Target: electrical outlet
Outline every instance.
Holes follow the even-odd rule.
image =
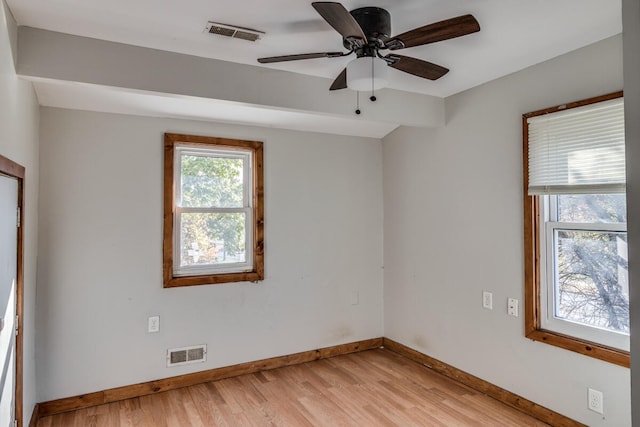
[[[492,293],[487,291],[483,291],[482,296],[482,302],[483,308],[491,310],[493,309],[492,300]]]
[[[603,393],[600,391],[594,389],[588,388],[588,409],[603,415]]]
[[[516,317],[518,317],[519,313],[519,302],[517,299],[513,298],[508,298],[508,315]]]
[[[148,333],[154,333],[159,332],[160,328],[159,320],[160,322],[159,316],[152,316],[148,318]]]

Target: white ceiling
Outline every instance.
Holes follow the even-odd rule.
[[[6,0],[19,25],[27,26],[135,45],[258,66],[257,57],[341,50],[341,37],[313,9],[310,1],[288,0],[66,0]],[[407,49],[397,52],[439,64],[452,70],[438,81],[425,80],[392,69],[390,73],[390,88],[440,97],[448,96],[614,35],[621,32],[621,0],[349,0],[341,2],[348,9],[366,6],[383,7],[391,13],[393,35],[427,24],[468,13],[473,14],[480,23],[481,32],[429,45]],[[328,85],[352,57],[327,58],[263,65],[268,67],[328,78]],[[266,35],[256,43],[204,33],[205,24],[210,20],[264,31]],[[56,106],[56,99],[49,83],[48,102]]]

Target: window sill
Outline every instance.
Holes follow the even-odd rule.
[[[527,338],[579,353],[591,357],[598,359],[624,367],[630,368],[630,353],[625,351],[609,347],[599,344],[579,339],[543,329],[534,329],[524,334]]]
[[[253,271],[252,272],[232,273],[208,275],[188,276],[173,277],[165,278],[164,283],[164,288],[181,287],[186,286],[207,285],[237,282],[255,282],[264,280],[264,273]]]

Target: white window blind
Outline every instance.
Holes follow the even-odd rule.
[[[623,97],[611,100],[528,118],[528,150],[529,180],[528,191],[529,195],[554,194],[597,194],[625,192],[624,107]]]

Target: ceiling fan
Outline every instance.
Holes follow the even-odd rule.
[[[362,7],[349,12],[342,4],[335,2],[313,2],[312,6],[343,38],[343,46],[349,51],[345,52],[331,52],[311,53],[259,58],[258,63],[270,63],[327,57],[331,58],[347,56],[356,53],[356,58],[337,76],[329,90],[350,88],[356,90],[378,89],[386,86],[386,72],[389,67],[429,80],[438,80],[450,70],[437,64],[415,58],[392,53],[381,55],[380,50],[394,51],[459,37],[479,31],[480,27],[476,19],[470,14],[460,16],[420,27],[390,38],[391,28],[389,11],[376,7]]]

